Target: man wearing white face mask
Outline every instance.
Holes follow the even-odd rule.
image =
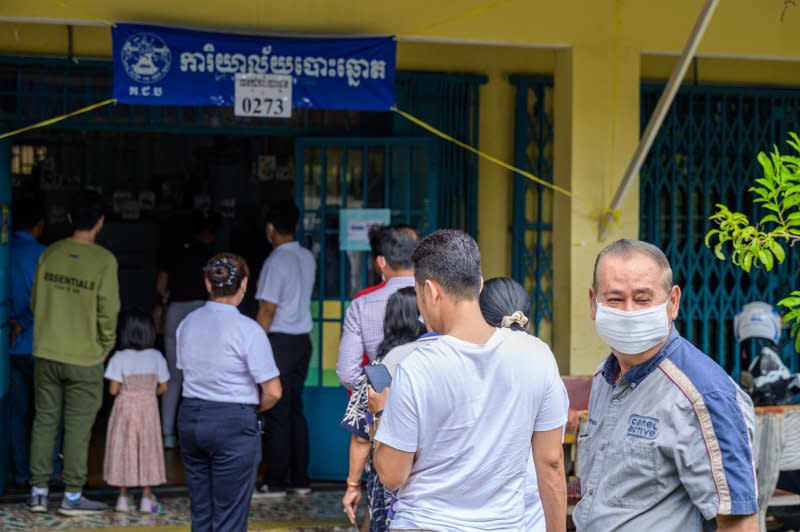
[[[754,417],[752,401],[719,366],[680,335],[672,323],[678,315],[681,291],[673,282],[671,266],[662,251],[649,243],[621,239],[605,248],[597,257],[592,287],[589,292],[591,313],[599,336],[611,347],[612,353],[600,366],[593,377],[586,434],[581,436],[579,458],[582,498],[572,515],[579,531],[689,531],[720,530],[758,531],[756,479],[751,445]]]

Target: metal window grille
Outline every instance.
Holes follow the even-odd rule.
[[[553,196],[551,191],[519,175],[515,175],[514,182],[512,277],[525,286],[531,297],[531,318],[534,333],[548,342],[552,342],[553,256]],[[514,76],[510,79],[517,89],[515,121],[515,165],[530,172],[539,177],[552,182],[553,168],[553,78]]]
[[[703,243],[704,235],[711,227],[708,219],[720,202],[747,214],[753,220],[761,216],[748,189],[761,172],[755,155],[776,145],[784,151],[788,131],[797,131],[800,124],[800,94],[795,90],[764,88],[698,85],[682,88],[675,100],[640,174],[640,237],[662,247],[673,265],[676,282],[684,289],[677,327],[687,338],[713,358],[737,379],[742,368],[740,348],[735,342],[732,319],[745,303],[761,300],[774,304],[797,285],[797,272],[800,265],[800,250],[796,247],[790,251],[785,262],[770,273],[759,271],[747,274],[727,261],[719,261]],[[643,129],[655,106],[664,85],[644,83],[641,90],[641,123]],[[783,356],[792,371],[797,371],[797,359],[786,337]]]
[[[412,72],[398,72],[396,79],[398,107],[415,115],[455,138],[477,147],[479,138],[479,87],[487,81],[486,76],[466,74],[451,74]],[[460,228],[476,238],[478,223],[477,195],[478,185],[478,161],[476,156],[451,143],[437,138],[440,183],[438,204],[436,208],[438,213],[438,227]],[[393,130],[396,135],[419,135],[424,131],[401,117],[396,117]]]

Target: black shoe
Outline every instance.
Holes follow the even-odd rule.
[[[71,502],[65,495],[58,510],[60,514],[67,516],[93,515],[103,513],[109,508],[105,503],[94,501],[82,496],[76,502]]]
[[[257,498],[274,499],[283,498],[287,496],[287,492],[285,489],[271,488],[266,484],[262,484],[255,489],[253,494],[253,498]]]

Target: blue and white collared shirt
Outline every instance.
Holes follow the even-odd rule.
[[[581,479],[582,498],[572,515],[579,531],[613,530],[618,531],[699,531],[715,528],[709,521],[720,515],[749,515],[757,512],[757,490],[752,449],[754,414],[752,401],[716,363],[681,336],[673,326],[665,346],[653,359],[622,374],[615,356],[611,354],[595,373],[592,384],[586,433],[580,436],[579,472]]]

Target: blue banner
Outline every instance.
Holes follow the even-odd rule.
[[[338,110],[389,111],[395,102],[394,86],[396,45],[393,37],[363,38],[286,38],[216,33],[146,25],[118,24],[112,29],[114,78],[113,94],[119,103],[143,105],[234,106],[234,79],[236,73],[258,73],[292,75],[293,107]]]

